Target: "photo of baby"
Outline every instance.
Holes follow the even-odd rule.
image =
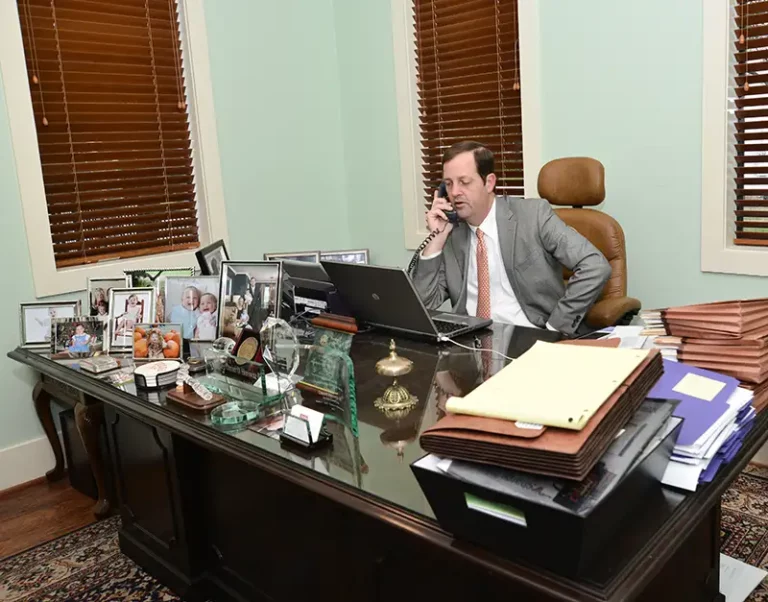
[[[77,312],[77,302],[64,302],[60,303],[21,303],[21,309],[22,345],[29,346],[42,346],[51,345],[52,321],[57,318],[70,318],[75,316]]]
[[[135,287],[151,287],[155,289],[155,315],[154,319],[159,322],[164,321],[165,311],[164,305],[165,293],[165,282],[167,277],[172,276],[181,276],[192,277],[195,273],[193,268],[168,268],[149,270],[125,270],[126,284],[122,286]],[[147,315],[146,319],[153,319]]]
[[[134,331],[136,324],[145,322],[153,317],[154,305],[154,288],[115,288],[110,291],[109,312],[109,318],[110,338],[109,347],[110,351],[117,350],[128,350],[132,347]]]
[[[214,276],[182,277],[168,276],[165,282],[165,297],[164,302],[165,312],[164,319],[166,323],[180,324],[183,338],[188,340],[205,341],[213,341],[216,337],[218,322],[218,298],[219,278]]]
[[[181,324],[155,323],[153,324],[137,324],[134,329],[133,357],[138,360],[150,360],[179,359],[181,355],[182,344],[181,335]]]
[[[103,350],[104,336],[104,325],[98,318],[87,316],[79,316],[70,318],[53,318],[54,343],[51,350],[55,354],[65,353],[71,356],[78,357],[92,356],[95,352]]]
[[[110,291],[114,288],[122,288],[126,287],[126,282],[125,277],[121,278],[90,278],[88,281],[88,299],[89,315],[98,318],[107,326],[109,318],[109,297]]]

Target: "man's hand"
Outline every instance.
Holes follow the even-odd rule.
[[[453,208],[448,199],[438,196],[438,192],[435,190],[433,201],[431,207],[426,214],[426,224],[430,232],[436,231],[447,234],[453,229],[453,224],[449,223],[444,211],[451,211]]]
[[[454,209],[446,198],[439,197],[437,191],[435,191],[432,206],[426,214],[426,224],[430,233],[437,231],[439,233],[435,237],[422,251],[422,256],[426,257],[437,254],[441,252],[454,225],[448,222],[445,212]]]

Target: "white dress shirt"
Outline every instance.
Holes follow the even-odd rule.
[[[535,327],[527,318],[517,299],[510,282],[502,259],[494,200],[488,214],[479,227],[483,232],[488,258],[489,278],[491,293],[491,318],[495,321],[504,322],[527,327]],[[476,315],[478,296],[477,265],[477,227],[468,224],[471,230],[469,260],[467,279],[467,289],[466,310],[469,315]]]
[[[494,201],[488,214],[479,227],[483,232],[488,256],[489,278],[491,293],[491,318],[496,322],[503,322],[533,328],[538,328],[529,321],[517,299],[508,277],[502,257]],[[469,225],[472,233],[470,237],[469,263],[467,277],[467,288],[466,309],[468,315],[476,315],[478,287],[477,282],[477,246],[478,238],[476,233],[478,226]],[[431,259],[439,256],[443,251],[425,257],[422,253],[422,259]],[[556,330],[547,323],[547,329]]]

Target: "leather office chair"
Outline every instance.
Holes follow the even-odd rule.
[[[598,328],[619,324],[628,324],[641,308],[641,301],[627,296],[627,273],[625,239],[623,230],[614,218],[598,210],[586,208],[600,203],[605,199],[604,166],[598,160],[585,157],[570,157],[553,160],[542,167],[538,179],[538,191],[540,196],[556,206],[567,206],[571,208],[558,208],[554,210],[562,220],[584,236],[599,249],[610,263],[612,274],[602,291],[598,300],[588,313],[586,319],[588,325]],[[564,268],[564,280],[568,280],[572,273]]]

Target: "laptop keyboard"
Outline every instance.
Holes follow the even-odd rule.
[[[439,333],[448,335],[461,329],[464,328],[464,325],[460,325],[454,322],[451,322],[433,319],[433,322]]]

